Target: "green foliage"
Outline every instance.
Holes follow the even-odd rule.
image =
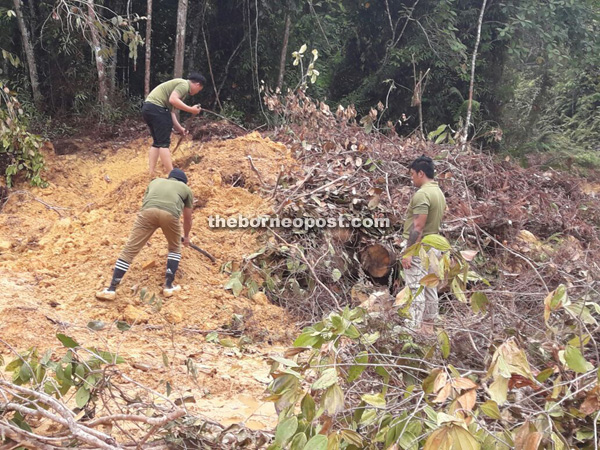
[[[43,142],[42,138],[29,132],[26,118],[20,104],[15,95],[7,86],[0,82],[0,173],[4,174],[7,186],[12,186],[14,177],[21,173],[29,180],[31,185],[44,187],[45,183],[40,174],[44,168],[44,158],[40,152]]]
[[[226,102],[223,102],[223,108],[221,111],[221,115],[228,118],[235,123],[242,125],[244,121],[244,116],[245,116],[244,112],[236,108],[235,103],[230,101]]]
[[[264,0],[240,9],[239,2],[208,0],[203,7],[190,6],[187,41],[202,27],[209,54],[205,55],[204,45],[188,49],[188,70],[208,71],[205,62],[208,55],[220,99],[225,99],[224,115],[235,120],[263,120],[259,89],[273,87],[279,74],[286,18],[291,18],[282,90],[310,86],[312,96],[332,104],[356,104],[358,117],[368,118],[369,107],[385,100],[385,120],[397,124],[397,131],[409,135],[418,125],[418,111],[413,99],[416,73],[429,71],[420,96],[425,132],[434,132],[441,123],[457,129],[465,116],[470,76],[470,58],[475,40],[480,1],[422,0],[418,2],[342,2],[331,0],[312,2]],[[475,71],[473,107],[475,137],[485,144],[520,156],[532,151],[551,151],[566,157],[573,156],[577,164],[594,167],[597,163],[594,153],[600,134],[597,69],[600,46],[597,3],[580,0],[549,0],[542,2],[511,0],[487,3]],[[98,4],[94,25],[101,38],[101,54],[116,85],[109,107],[97,108],[94,92],[98,74],[89,53],[89,22],[78,2],[42,0],[23,10],[36,53],[47,114],[76,114],[89,116],[103,123],[117,123],[134,111],[117,102],[123,97],[135,106],[144,86],[137,55],[146,14],[146,2]],[[0,6],[0,47],[5,63],[0,74],[25,102],[30,90],[22,47],[15,37],[20,32],[12,10]],[[154,9],[151,86],[171,78],[177,3],[168,3]],[[385,80],[393,80],[398,89],[389,90]],[[207,87],[203,101],[215,97]],[[115,75],[109,69],[116,59],[118,63]],[[300,78],[293,64],[300,66]]]
[[[274,402],[280,417],[271,450],[304,448],[349,449],[393,448],[400,449],[483,449],[518,448],[537,449],[541,441],[553,442],[556,448],[592,448],[596,434],[589,432],[600,411],[598,373],[591,331],[597,327],[600,308],[595,302],[569,299],[565,286],[558,286],[539,307],[545,311],[547,330],[538,336],[528,336],[528,346],[523,346],[514,336],[499,343],[485,362],[486,372],[455,368],[454,348],[461,345],[447,330],[438,329],[437,342],[418,343],[387,318],[378,319],[376,315],[360,308],[332,312],[323,320],[305,328],[282,357],[272,356],[271,374],[274,379],[269,386],[267,399]],[[444,256],[437,261],[442,271],[435,276],[451,285],[474,278],[467,265],[440,235],[429,239],[428,246],[450,252],[457,263],[444,267]],[[475,293],[470,297],[474,313],[478,313],[488,300],[483,293]],[[530,393],[527,412],[521,410],[522,389]],[[407,251],[423,256],[424,249],[417,246]],[[401,299],[397,311],[402,317],[407,312]],[[569,387],[576,378],[583,394]],[[523,425],[518,428],[510,424],[518,419]],[[564,348],[553,354],[543,350]],[[420,284],[428,284],[433,281],[424,277]],[[456,298],[467,295],[462,287]],[[567,429],[564,425],[567,416],[571,423]],[[536,370],[534,365],[546,367],[543,371]]]
[[[444,143],[455,144],[455,140],[453,137],[454,132],[449,125],[440,125],[437,129],[429,133],[427,136],[428,139],[435,142],[437,144]]]
[[[7,364],[3,369],[8,373],[12,373],[12,383],[19,386],[29,386],[59,399],[63,398],[70,392],[75,392],[75,405],[81,409],[86,408],[90,402],[95,401],[100,393],[106,386],[107,381],[102,371],[109,365],[125,363],[124,359],[113,353],[91,348],[84,349],[72,338],[63,334],[57,334],[57,338],[67,350],[63,357],[56,356],[52,350],[47,350],[41,357],[35,348],[30,349]],[[15,398],[11,401],[25,404],[36,401],[23,398]],[[18,425],[22,428],[27,425],[24,418],[18,417]],[[42,405],[44,400],[36,400]]]
[[[318,58],[319,54],[317,49],[313,49],[311,52],[311,60],[304,72],[303,63],[307,48],[307,44],[303,44],[299,50],[292,53],[293,63],[294,66],[300,66],[301,79],[299,85],[303,89],[307,89],[307,80],[310,80],[311,84],[314,84],[316,82],[319,75],[319,71],[315,68],[315,64]]]

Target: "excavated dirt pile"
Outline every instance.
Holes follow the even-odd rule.
[[[295,326],[281,309],[269,303],[264,295],[236,296],[222,287],[229,280],[228,261],[236,264],[246,255],[256,250],[261,234],[242,229],[210,229],[207,220],[209,216],[252,216],[270,211],[269,202],[252,191],[261,184],[256,172],[262,175],[264,183],[274,184],[280,167],[293,167],[294,163],[286,147],[252,133],[239,138],[218,142],[199,142],[186,138],[173,156],[175,165],[185,169],[195,196],[195,210],[191,241],[216,257],[216,264],[191,248],[185,248],[176,281],[183,286],[182,293],[168,300],[161,298],[167,251],[163,232],[157,231],[132,265],[121,285],[115,302],[98,302],[93,294],[109,282],[115,261],[127,238],[150,178],[147,174],[148,139],[138,139],[121,145],[91,144],[75,154],[57,155],[50,149],[46,150],[48,188],[30,188],[24,184],[12,190],[0,213],[0,350],[7,360],[14,358],[9,347],[19,352],[35,346],[41,351],[61,348],[55,334],[62,333],[72,337],[85,346],[95,346],[118,353],[127,359],[129,376],[163,393],[167,381],[180,392],[189,391],[194,396],[197,410],[219,421],[234,423],[253,417],[245,424],[260,428],[272,423],[272,406],[265,405],[266,418],[257,413],[269,366],[263,360],[272,343],[287,342],[294,334]],[[204,341],[211,329],[227,332],[248,342],[244,352]],[[189,358],[199,367],[197,384],[187,375]],[[93,332],[86,326],[90,321],[102,321],[104,329]],[[132,327],[122,332],[116,326],[119,320]],[[256,343],[267,349],[257,356]],[[249,165],[249,155],[256,170]]]

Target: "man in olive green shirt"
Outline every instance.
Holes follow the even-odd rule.
[[[153,176],[158,158],[160,157],[164,169],[168,174],[173,168],[169,146],[172,128],[181,134],[187,134],[186,130],[182,127],[177,118],[174,108],[196,115],[201,111],[200,105],[188,106],[183,101],[189,95],[193,96],[201,91],[206,82],[205,77],[198,73],[191,73],[187,79],[179,78],[162,83],[152,90],[144,102],[142,109],[142,115],[150,130],[153,140],[149,155],[149,168],[150,176]]]
[[[430,157],[420,156],[410,166],[410,171],[413,184],[419,189],[412,197],[407,210],[403,236],[406,240],[406,249],[421,241],[422,237],[431,234],[438,234],[446,206],[445,197],[434,178],[434,164]],[[414,296],[410,309],[412,318],[410,326],[423,332],[433,332],[433,323],[438,316],[438,297],[436,288],[424,287],[419,295],[415,295],[420,287],[420,280],[430,272],[423,267],[420,257],[414,256],[403,256],[402,265],[405,270],[405,281]]]
[[[192,226],[193,194],[191,190],[187,185],[187,177],[181,169],[173,169],[170,173],[168,179],[160,178],[154,179],[149,185],[145,193],[141,209],[137,217],[127,243],[116,261],[110,286],[102,291],[96,293],[96,297],[100,300],[112,300],[116,298],[116,289],[135,258],[153,234],[157,228],[161,228],[167,240],[168,250],[166,275],[163,293],[164,297],[170,297],[176,292],[180,290],[180,286],[172,284],[181,258],[181,243],[189,246],[189,235]],[[183,213],[183,241],[181,235],[180,217]]]

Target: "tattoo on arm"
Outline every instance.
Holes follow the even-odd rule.
[[[407,243],[407,248],[411,247],[413,245],[419,241],[420,241],[422,235],[422,231],[418,231],[413,228],[412,228],[409,235]]]

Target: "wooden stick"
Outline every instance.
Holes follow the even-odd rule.
[[[250,155],[247,155],[247,158],[249,162],[251,168],[256,174],[259,180],[259,181],[263,187],[266,187],[265,183],[264,183],[260,174],[257,168],[254,166],[252,158]]]
[[[175,147],[171,153],[174,154],[176,152],[185,136],[187,135],[183,134],[179,137],[179,139]]]

